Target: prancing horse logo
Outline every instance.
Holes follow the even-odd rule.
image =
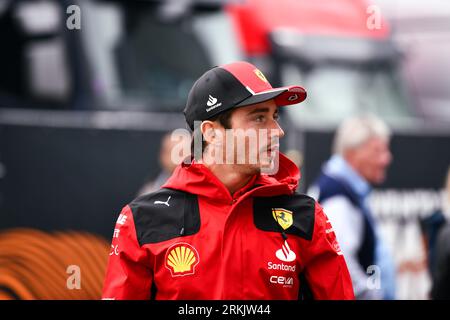
[[[283,229],[285,230],[291,226],[293,224],[293,220],[292,211],[282,208],[272,208],[272,213],[274,218]]]

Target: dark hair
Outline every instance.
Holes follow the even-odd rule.
[[[231,129],[231,117],[234,110],[235,109],[230,109],[213,117],[207,120],[210,121],[218,121],[220,125],[226,129]],[[192,135],[191,146],[191,154],[194,155],[194,141],[196,138],[201,139],[202,143],[202,153],[204,152],[208,144],[203,138],[203,136],[200,127],[196,127]]]

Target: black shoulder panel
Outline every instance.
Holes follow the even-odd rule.
[[[292,225],[285,229],[284,233],[295,235],[303,238],[307,240],[311,240],[313,235],[315,216],[315,200],[307,195],[295,193],[297,194],[271,197],[255,197],[254,200],[253,207],[254,223],[257,228],[264,231],[281,232],[283,231],[283,229],[273,215],[273,209],[284,209],[292,212]],[[289,226],[290,217],[281,216],[280,218],[287,222]]]
[[[169,189],[161,189],[156,192],[144,195],[137,198],[133,201],[129,205],[133,213],[138,241],[141,246],[145,244],[162,242],[173,238],[195,234],[200,230],[200,216],[197,196],[185,192]]]

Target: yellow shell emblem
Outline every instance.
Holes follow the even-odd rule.
[[[272,213],[274,218],[283,229],[285,230],[290,227],[293,223],[293,212],[283,208],[272,208]]]
[[[165,263],[167,268],[170,270],[172,276],[178,276],[191,275],[195,273],[195,268],[199,261],[199,256],[197,251],[194,247],[187,243],[177,243],[168,248],[166,254]]]
[[[267,83],[268,83],[268,81],[264,75],[259,69],[255,69],[254,72],[258,78]]]

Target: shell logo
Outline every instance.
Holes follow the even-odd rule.
[[[167,249],[165,261],[166,268],[170,270],[172,277],[180,276],[191,275],[195,273],[195,268],[199,262],[199,256],[197,250],[192,246],[188,243],[180,242],[181,243],[176,243]]]

